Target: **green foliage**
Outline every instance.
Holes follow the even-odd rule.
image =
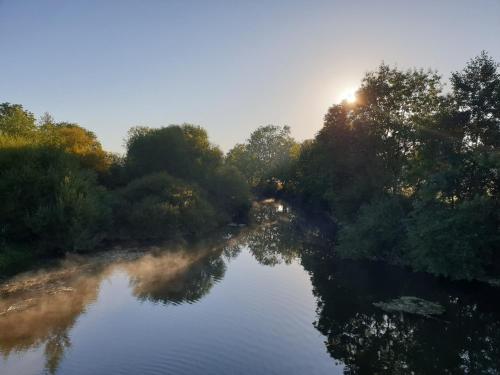
[[[131,129],[127,143],[127,154],[124,161],[124,170],[129,180],[153,173],[164,172],[191,185],[191,190],[199,192],[217,208],[217,216],[224,221],[243,219],[250,207],[250,193],[246,182],[239,171],[233,167],[224,164],[221,151],[216,147],[210,144],[206,131],[199,127],[185,124],[180,126],[174,125],[160,129],[138,128]]]
[[[238,169],[231,165],[222,165],[214,170],[213,174],[207,178],[206,188],[210,196],[211,201],[218,210],[220,215],[224,218],[224,221],[232,220],[241,221],[246,221],[251,205],[251,194],[249,186],[244,177]]]
[[[290,135],[290,129],[287,125],[282,127],[271,125],[260,127],[252,133],[245,144],[239,144],[229,151],[226,157],[227,162],[240,170],[246,178],[249,184],[254,188],[263,188],[268,184],[277,185],[289,177],[292,162],[297,156],[299,147]]]
[[[451,80],[453,92],[453,97],[458,107],[467,115],[469,120],[465,127],[468,142],[470,146],[484,145],[484,146],[498,149],[500,146],[500,131],[499,127],[500,119],[500,65],[483,51],[479,56],[471,60],[462,72],[455,72],[452,76]]]
[[[369,201],[375,196],[382,194],[387,186],[391,185],[391,171],[386,167],[381,154],[383,145],[381,140],[372,132],[373,128],[370,124],[361,121],[353,123],[348,109],[340,105],[332,107],[325,118],[325,125],[312,143],[304,147],[297,165],[298,182],[296,186],[298,192],[306,198],[306,202],[326,209],[332,212],[340,219],[348,219],[354,217],[361,206]]]
[[[203,197],[201,191],[190,185],[163,172],[148,175],[132,181],[125,187],[117,192],[117,200],[115,204],[115,221],[116,229],[124,238],[153,239],[167,239],[189,237],[194,237],[214,229],[218,222],[215,209]]]
[[[99,182],[103,184],[106,188],[111,189],[116,189],[125,185],[130,180],[125,167],[125,157],[119,154],[107,152],[106,156],[107,162],[109,166],[104,172],[99,174]]]
[[[222,161],[222,153],[218,148],[210,144],[206,131],[200,127],[185,124],[180,126],[174,125],[158,129],[144,128],[134,128],[130,130],[128,139],[126,143],[127,153],[125,162],[128,173],[134,178],[157,172],[164,171],[172,176],[189,181],[202,182]]]
[[[0,136],[21,137],[31,135],[36,130],[35,119],[32,113],[24,110],[22,106],[17,104],[3,103],[0,106]]]
[[[463,278],[468,279],[476,278],[484,274],[487,266],[492,264],[494,252],[498,250],[498,245],[500,238],[498,231],[499,221],[498,213],[499,207],[491,198],[483,197],[477,197],[471,200],[465,200],[453,205],[435,200],[419,200],[415,202],[415,208],[411,213],[408,225],[408,246],[409,250],[408,259],[415,268],[436,274],[459,279]]]
[[[250,194],[247,182],[237,169],[224,163],[221,150],[210,144],[205,129],[191,125],[173,126],[158,129],[132,128],[127,141],[127,154],[123,157],[105,152],[95,134],[76,124],[63,122],[56,123],[49,114],[43,115],[37,127],[33,115],[18,105],[3,103],[0,109],[0,246],[25,250],[0,250],[0,268],[19,269],[18,265],[43,253],[59,254],[63,252],[94,249],[102,239],[118,239],[159,240],[196,238],[231,220],[244,220],[250,206]]]
[[[108,211],[104,202],[105,194],[95,183],[95,178],[91,172],[82,170],[74,157],[56,148],[18,141],[14,144],[3,141],[0,148],[0,198],[3,203],[0,208],[0,226],[5,241],[36,242],[43,248],[59,251],[67,251],[91,248],[99,241],[99,233],[106,225],[108,218]]]
[[[293,168],[295,174],[286,188],[307,204],[322,208],[334,216],[341,224],[337,249],[339,254],[346,257],[379,259],[408,264],[418,269],[455,278],[477,278],[488,272],[498,272],[500,268],[498,249],[500,244],[498,214],[500,182],[500,68],[485,52],[468,63],[465,69],[452,75],[450,94],[443,94],[441,79],[435,72],[418,70],[403,71],[383,65],[365,76],[354,103],[344,102],[331,108],[325,117],[325,124],[312,142],[303,143],[298,161]]]
[[[405,238],[405,219],[408,209],[408,202],[402,198],[386,196],[375,200],[369,204],[362,206],[356,219],[352,224],[350,223],[343,226],[339,232],[338,237],[339,244],[336,248],[337,253],[341,256],[347,258],[357,258],[380,259],[386,260],[395,263],[401,263],[403,258],[403,246]]]
[[[83,167],[90,169],[101,174],[107,171],[111,162],[110,157],[103,149],[95,134],[92,132],[83,128],[77,124],[63,122],[59,123],[51,123],[45,122],[40,129],[40,136],[46,144],[59,148],[68,153],[75,155],[78,159]]]

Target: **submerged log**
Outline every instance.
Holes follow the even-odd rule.
[[[438,303],[425,300],[417,297],[411,296],[402,296],[402,297],[385,302],[377,302],[372,304],[386,312],[400,312],[417,315],[428,317],[438,315],[442,315],[445,311],[444,307]]]

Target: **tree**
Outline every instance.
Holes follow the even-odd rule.
[[[500,146],[500,64],[494,61],[484,50],[480,55],[470,61],[463,71],[453,73],[451,78],[452,88],[452,93],[457,109],[465,113],[468,119],[465,129],[467,146],[472,147],[476,147],[481,145],[493,149],[498,149]]]
[[[332,213],[340,220],[347,220],[353,217],[362,205],[370,201],[373,197],[383,193],[386,186],[390,185],[390,173],[385,166],[380,150],[382,146],[382,140],[373,133],[371,125],[362,121],[353,122],[351,115],[351,109],[343,104],[332,107],[325,117],[325,124],[316,137],[314,141],[302,147],[302,151],[295,170],[297,180],[294,187],[307,204],[322,208]]]
[[[475,278],[500,270],[499,240],[500,212],[499,196],[500,186],[500,156],[498,152],[500,139],[500,66],[486,54],[482,54],[467,64],[463,71],[454,73],[451,79],[452,91],[444,95],[440,75],[431,71],[415,70],[403,71],[383,65],[364,77],[355,103],[344,102],[329,109],[324,125],[313,141],[303,144],[290,189],[305,202],[327,210],[340,223],[337,251],[344,257],[366,257],[408,264],[418,269],[455,278]]]
[[[206,131],[200,127],[187,124],[182,125],[173,125],[157,129],[145,128],[134,128],[129,132],[129,136],[126,142],[127,150],[125,165],[132,178],[156,172],[164,171],[175,177],[191,181],[201,181],[222,162],[222,152],[216,147],[210,144]]]
[[[141,127],[131,129],[126,143],[127,149],[124,165],[129,181],[150,174],[165,172],[169,175],[185,182],[207,199],[216,207],[219,221],[238,220],[244,218],[250,206],[250,196],[247,183],[236,169],[224,164],[221,150],[209,142],[207,132],[203,129],[193,125],[185,124],[183,125],[172,125],[167,127],[156,129]]]
[[[344,225],[338,233],[338,241],[339,245],[336,248],[337,253],[343,257],[360,259],[362,258],[384,260],[393,263],[404,263],[406,259],[404,258],[405,230],[405,219],[409,211],[408,202],[403,197],[386,196],[373,201],[369,204],[362,206],[354,222]]]
[[[251,195],[249,186],[244,177],[238,169],[231,165],[224,164],[216,168],[208,178],[205,187],[210,197],[212,203],[217,209],[219,215],[222,216],[222,221],[234,220],[238,222],[246,221],[251,205]]]
[[[109,221],[109,210],[105,202],[106,198],[105,191],[96,185],[95,176],[89,171],[83,170],[75,157],[56,148],[38,144],[22,144],[17,142],[8,147],[5,142],[0,144],[0,197],[3,203],[0,207],[0,226],[5,242],[30,243],[36,242],[39,248],[60,252],[93,248],[101,239]]]
[[[45,118],[40,130],[46,143],[50,144],[78,157],[83,167],[88,168],[102,174],[107,171],[111,163],[111,159],[107,152],[104,151],[101,144],[94,133],[74,123],[63,122],[55,123],[51,122],[50,118]]]
[[[195,237],[214,229],[218,223],[215,209],[204,197],[202,191],[196,187],[173,177],[164,172],[159,172],[136,179],[117,192],[117,200],[114,206],[116,232],[121,233],[120,237],[143,239],[168,239],[190,237]]]
[[[498,231],[498,205],[493,200],[486,197],[478,197],[471,200],[465,200],[455,204],[454,206],[434,199],[420,200],[416,202],[407,224],[408,238],[408,252],[407,259],[414,268],[435,274],[442,275],[458,279],[472,279],[484,276],[488,268],[492,266],[500,238]]]
[[[6,103],[2,103],[0,106],[0,135],[15,137],[21,137],[31,135],[36,129],[35,118],[32,113],[23,109],[22,105]]]
[[[271,179],[282,180],[288,177],[288,172],[292,161],[298,154],[299,147],[290,135],[290,129],[287,125],[282,127],[271,125],[260,127],[252,133],[245,144],[239,144],[229,151],[226,157],[227,162],[237,167],[245,176],[252,187],[262,186]]]

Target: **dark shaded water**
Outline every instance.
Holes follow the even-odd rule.
[[[0,286],[0,374],[289,374],[500,374],[500,322],[499,291],[479,284],[455,284],[379,264],[341,261],[324,256],[330,242],[315,226],[278,205],[269,203],[260,205],[256,211],[256,225],[220,240],[191,248],[157,249],[147,252],[115,251],[93,257],[69,259],[52,269],[20,276]],[[444,316],[433,319],[397,314],[387,314],[374,307],[372,303],[404,295],[416,296],[441,303],[447,308]]]

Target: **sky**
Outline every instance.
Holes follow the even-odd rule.
[[[298,140],[312,138],[322,125],[324,115],[329,107],[340,100],[345,92],[357,87],[366,72],[375,69],[382,62],[404,68],[419,67],[436,69],[446,77],[453,71],[461,70],[468,60],[485,50],[500,62],[500,0],[339,1],[331,0],[226,0],[115,0],[56,1],[36,0],[0,0],[0,102],[19,103],[38,116],[48,111],[57,121],[76,122],[95,132],[107,150],[121,153],[127,130],[133,126],[161,127],[171,124],[192,123],[207,128],[211,141],[227,152],[236,142],[243,142],[256,127],[269,124],[289,125]]]

